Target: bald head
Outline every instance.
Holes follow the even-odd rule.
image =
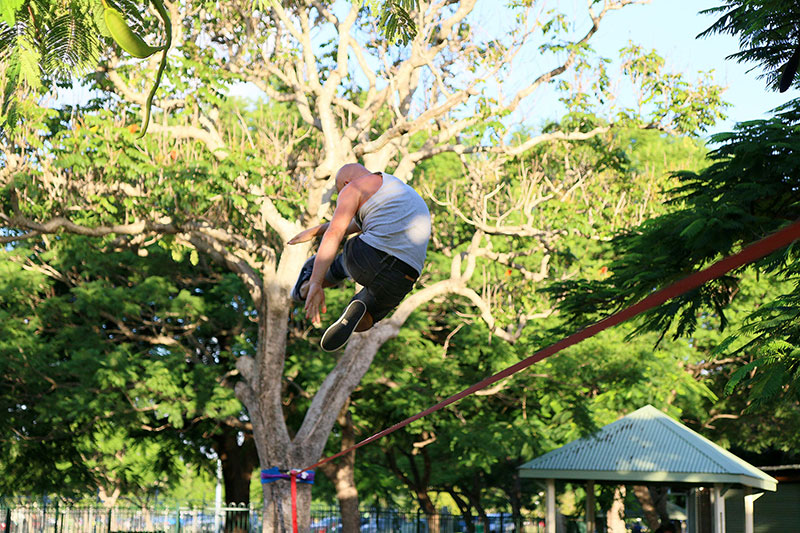
[[[335,178],[337,191],[341,191],[345,186],[353,180],[360,177],[371,174],[371,172],[364,166],[358,163],[350,163],[342,166],[337,173]]]

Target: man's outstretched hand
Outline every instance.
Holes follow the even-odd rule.
[[[305,304],[306,318],[310,318],[312,320],[312,324],[318,327],[321,325],[320,310],[323,314],[327,312],[326,308],[324,292],[320,283],[313,281],[308,284],[308,291]]]
[[[289,240],[287,244],[291,245],[309,241],[316,237],[319,226],[307,229],[301,232],[291,239]]]

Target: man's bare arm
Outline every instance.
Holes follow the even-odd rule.
[[[327,222],[305,230],[289,240],[287,244],[293,245],[308,241],[320,235],[323,235],[331,223]],[[345,235],[348,235],[361,232],[360,226],[356,223],[355,219],[352,219],[345,232]]]
[[[311,278],[311,282],[317,281],[321,283],[325,273],[335,257],[341,242],[353,223],[360,201],[361,192],[355,187],[348,186],[341,191],[337,200],[337,205],[331,220],[325,230],[320,244]]]
[[[324,314],[326,311],[325,300],[322,285],[325,274],[336,256],[340,244],[344,237],[352,226],[359,206],[362,194],[360,190],[349,184],[340,191],[333,217],[324,233],[318,250],[309,282],[305,308],[307,318],[310,318],[314,324],[320,324],[320,309]]]

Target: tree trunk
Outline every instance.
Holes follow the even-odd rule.
[[[467,533],[475,533],[475,526],[472,520],[472,510],[468,500],[463,498],[456,492],[454,488],[449,488],[447,492],[449,493],[457,505],[466,525]]]
[[[481,499],[481,491],[482,483],[480,482],[479,475],[475,474],[473,477],[472,489],[468,492],[464,493],[470,503],[471,507],[475,509],[476,514],[479,520],[483,525],[485,532],[489,533],[489,526],[488,519],[485,508],[483,506]]]
[[[98,496],[101,501],[103,506],[107,509],[113,508],[116,504],[121,493],[121,490],[119,486],[113,486],[112,490],[109,492],[105,486],[100,486],[98,490]]]
[[[224,487],[224,497],[226,503],[248,506],[250,502],[250,485],[253,472],[258,465],[258,458],[252,436],[245,434],[244,441],[240,447],[238,443],[239,431],[232,428],[225,428],[223,434],[217,437],[215,447],[222,464],[222,468]]]
[[[648,527],[653,530],[669,522],[669,518],[667,510],[667,502],[668,488],[666,487],[635,485],[633,488],[636,496],[642,507]]]
[[[360,529],[360,519],[358,494],[354,479],[355,450],[344,455],[335,463],[331,462],[323,465],[319,468],[334,484],[342,518],[342,533],[358,533]],[[338,422],[342,430],[341,451],[355,445],[355,432],[348,402],[339,417]]]
[[[267,533],[290,533],[292,529],[292,513],[290,483],[287,479],[274,482],[263,485],[264,497],[263,511],[264,515],[262,532]],[[297,483],[297,507],[298,531],[310,531],[310,525],[311,485]]]
[[[277,467],[282,471],[303,468],[314,462],[308,449],[300,449],[292,443],[285,421],[281,400],[282,379],[288,329],[288,315],[290,307],[287,295],[282,293],[277,283],[273,283],[266,291],[258,307],[258,338],[255,359],[243,355],[236,362],[243,379],[236,386],[236,394],[246,407],[253,425],[253,436],[261,469]],[[290,480],[278,480],[263,485],[263,532],[268,533],[286,533],[292,529],[292,514]],[[307,531],[310,525],[310,487],[305,484],[297,484],[298,524],[300,530]],[[302,254],[292,254],[293,250],[284,254],[281,263],[287,262],[301,264]]]
[[[427,518],[428,528],[429,533],[439,533],[439,516],[436,512],[436,508],[427,490],[423,491],[417,491],[417,499]]]
[[[612,506],[607,512],[607,529],[608,533],[626,533],[626,530],[624,520],[624,501],[626,493],[626,489],[624,485],[621,485],[615,488]]]
[[[660,523],[659,515],[652,497],[650,491],[647,486],[641,485],[634,485],[633,488],[634,493],[642,508],[645,520],[649,528],[653,530],[657,529],[659,527]]]
[[[236,506],[244,510],[226,510],[224,531],[229,532],[237,532],[250,531],[249,519],[250,485],[253,471],[258,466],[258,459],[252,435],[245,434],[243,444],[239,446],[239,431],[233,428],[225,427],[222,434],[215,438],[215,448],[222,464],[222,469],[224,488],[224,498],[229,507]]]
[[[236,394],[246,407],[253,426],[253,436],[261,469],[276,467],[283,471],[306,468],[317,462],[322,455],[325,445],[338,416],[352,392],[368,369],[379,347],[400,329],[387,320],[364,334],[356,334],[339,357],[336,367],[326,376],[312,400],[300,427],[292,437],[286,424],[281,396],[290,311],[293,305],[289,298],[290,289],[307,255],[308,247],[295,246],[285,248],[276,271],[262,276],[269,281],[264,288],[264,296],[258,304],[258,340],[255,357],[239,356],[236,365],[243,379],[236,385]],[[263,486],[263,532],[268,533],[284,533],[292,530],[292,518],[290,480],[278,480]],[[297,514],[299,531],[309,531],[310,524],[311,485],[297,483]]]
[[[431,461],[426,449],[422,448],[419,452],[422,458],[421,470],[415,460],[416,454],[397,447],[401,454],[405,455],[409,462],[409,474],[405,473],[397,463],[395,455],[395,446],[385,452],[391,470],[416,496],[418,504],[427,517],[428,521],[428,532],[433,533],[438,532],[439,526],[438,514],[436,516],[436,508],[428,492],[430,488],[429,484],[432,467]]]
[[[513,472],[513,483],[509,486],[504,484],[504,491],[506,494],[512,510],[512,519],[515,526],[515,531],[522,531],[522,516],[521,512],[522,506],[522,494],[521,479],[516,468]]]
[[[668,487],[649,486],[649,490],[661,523],[661,525],[667,525],[670,521],[669,514],[667,508],[668,497],[669,491]]]

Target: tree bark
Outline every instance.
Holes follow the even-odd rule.
[[[421,471],[415,460],[416,454],[397,448],[400,453],[406,456],[409,462],[409,473],[404,472],[397,462],[395,455],[395,446],[386,452],[390,470],[402,481],[415,496],[420,507],[427,517],[429,531],[438,532],[438,518],[435,505],[429,494],[430,485],[429,485],[432,466],[427,451],[423,448],[420,452],[423,458]]]
[[[447,491],[451,496],[457,505],[466,525],[467,533],[475,533],[475,526],[472,520],[472,510],[471,505],[468,500],[464,498],[451,487]]]
[[[342,520],[342,533],[358,533],[360,529],[359,499],[354,477],[356,451],[351,451],[338,459],[336,463],[330,462],[323,465],[319,468],[331,481],[334,485],[339,503]],[[355,432],[349,405],[344,409],[338,420],[342,433],[341,450],[347,449],[355,444]]]
[[[244,441],[240,447],[238,443],[239,431],[231,428],[225,430],[223,434],[217,436],[215,448],[222,463],[225,502],[229,504],[243,505],[248,506],[250,502],[250,485],[253,472],[258,465],[258,459],[252,435],[244,434]]]
[[[521,479],[519,475],[518,470],[514,469],[512,474],[513,478],[513,483],[510,485],[504,485],[503,489],[507,496],[512,510],[512,518],[515,525],[515,531],[522,531],[522,494]]]
[[[482,483],[481,483],[478,475],[476,474],[473,478],[473,483],[470,491],[464,493],[472,508],[474,508],[478,519],[484,527],[484,531],[489,532],[489,523],[485,508],[484,507],[481,500],[481,491]]]
[[[614,489],[614,494],[611,508],[606,512],[607,522],[607,533],[626,533],[624,518],[625,509],[624,506],[624,501],[626,493],[626,488],[623,484]]]
[[[669,491],[668,487],[656,486],[650,486],[648,487],[661,523],[661,525],[667,525],[670,521],[669,514],[667,508],[668,497]]]
[[[634,493],[641,505],[649,528],[654,530],[670,521],[667,510],[667,501],[668,489],[664,487],[637,485],[633,486]]]
[[[240,447],[239,442],[239,431],[233,428],[225,428],[221,435],[216,436],[215,448],[222,464],[222,469],[225,501],[228,507],[238,506],[249,510],[250,498],[250,485],[253,472],[258,464],[258,460],[252,435],[244,434],[244,441]],[[226,511],[224,531],[229,532],[237,532],[249,531],[249,511]]]
[[[659,515],[652,497],[647,486],[641,485],[634,485],[633,490],[636,497],[641,505],[645,519],[650,529],[654,530],[658,528],[660,524]]]

